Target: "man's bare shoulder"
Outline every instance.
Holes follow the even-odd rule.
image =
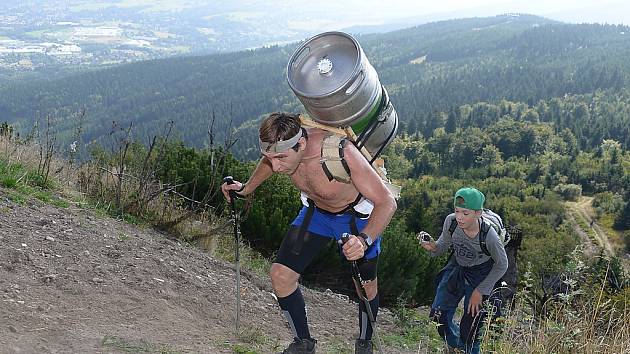
[[[309,139],[309,141],[312,137],[315,140],[322,140],[324,136],[328,135],[326,134],[328,133],[324,130],[317,128],[305,128]]]
[[[355,168],[360,169],[372,169],[365,155],[362,154],[357,147],[353,144],[346,144],[344,147],[344,156],[348,163],[351,169]]]

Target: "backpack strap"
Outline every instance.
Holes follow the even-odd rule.
[[[321,156],[320,163],[325,174],[330,181],[335,180],[344,183],[350,183],[351,179],[351,172],[347,163],[344,158],[344,148],[348,140],[335,134],[331,134],[323,140],[321,150]]]
[[[454,232],[457,227],[457,220],[454,218],[453,218],[449,227],[448,231],[451,237],[453,237],[452,236]]]
[[[453,218],[450,225],[449,224],[448,232],[451,237],[451,239],[454,232],[457,227],[457,220],[454,218]],[[451,245],[451,250],[449,255],[447,259],[447,263],[449,262],[454,254],[454,250]]]
[[[488,223],[484,222],[482,217],[481,224],[481,228],[480,226],[481,231],[479,237],[479,242],[482,252],[488,256],[491,256],[487,248],[486,241],[487,235],[491,227]]]

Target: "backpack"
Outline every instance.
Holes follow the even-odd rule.
[[[491,226],[494,229],[505,247],[508,244],[511,238],[501,217],[496,213],[489,209],[483,208],[481,219],[482,219],[481,230],[479,237],[480,248],[487,256],[491,256],[486,245],[486,238]],[[448,230],[451,236],[457,227],[457,223],[456,219],[453,219]]]

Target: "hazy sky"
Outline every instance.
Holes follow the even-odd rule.
[[[230,12],[236,11],[247,14],[253,11],[262,14],[278,12],[281,8],[283,16],[288,14],[288,19],[297,22],[304,22],[303,26],[324,25],[377,25],[389,21],[407,18],[414,19],[425,16],[429,20],[471,17],[478,16],[490,16],[510,12],[534,14],[566,22],[578,23],[589,22],[630,24],[630,0],[624,0],[334,0],[324,1],[302,0],[0,0],[0,7],[6,2],[10,3],[24,1],[59,2],[82,7],[95,8],[113,6],[124,8],[142,7],[146,11],[180,10],[197,8],[201,4],[211,4],[215,11],[223,10]]]
[[[393,19],[410,18],[422,16],[437,17],[441,19],[481,16],[489,16],[509,12],[515,12],[533,14],[567,22],[578,23],[589,22],[630,24],[630,1],[626,0],[530,0],[523,1],[509,0],[433,0],[429,1],[413,0],[341,0],[326,2],[320,2],[309,0],[291,0],[289,6],[303,9],[303,13],[307,15],[309,11],[320,14],[324,11],[337,14],[346,21],[361,24],[374,24]]]
[[[204,19],[221,16],[230,20],[255,23],[266,17],[278,25],[278,32],[285,30],[300,34],[351,28],[355,26],[382,26],[382,30],[389,28],[402,28],[445,19],[492,16],[507,13],[526,13],[570,23],[601,23],[630,25],[630,0],[334,0],[324,1],[302,0],[0,0],[0,9],[8,3],[30,2],[70,4],[70,11],[84,10],[93,11],[114,6],[123,9],[137,10],[140,17],[143,13],[152,14],[169,11],[169,15],[177,16],[177,12],[197,13]]]

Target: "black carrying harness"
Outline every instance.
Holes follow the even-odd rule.
[[[307,210],[297,236],[297,238],[294,243],[291,252],[296,256],[300,254],[307,234],[308,227],[312,219],[315,209],[322,213],[330,215],[338,215],[350,212],[351,216],[350,227],[351,233],[358,236],[359,232],[356,222],[356,218],[366,218],[370,215],[357,212],[354,208],[362,198],[361,194],[359,194],[356,200],[344,209],[338,212],[331,212],[316,206],[313,200],[309,198],[307,199],[308,205]]]
[[[360,134],[357,138],[356,146],[360,151],[364,146],[367,141],[380,125],[384,124],[385,121],[393,109],[393,105],[392,105],[386,90],[382,86],[382,97],[379,108],[378,107],[379,116],[372,120],[369,124]],[[371,161],[369,161],[370,165],[372,164],[385,148],[386,144],[382,144],[377,151],[372,157]],[[397,119],[393,127],[385,141],[388,143],[397,130],[398,122]]]

